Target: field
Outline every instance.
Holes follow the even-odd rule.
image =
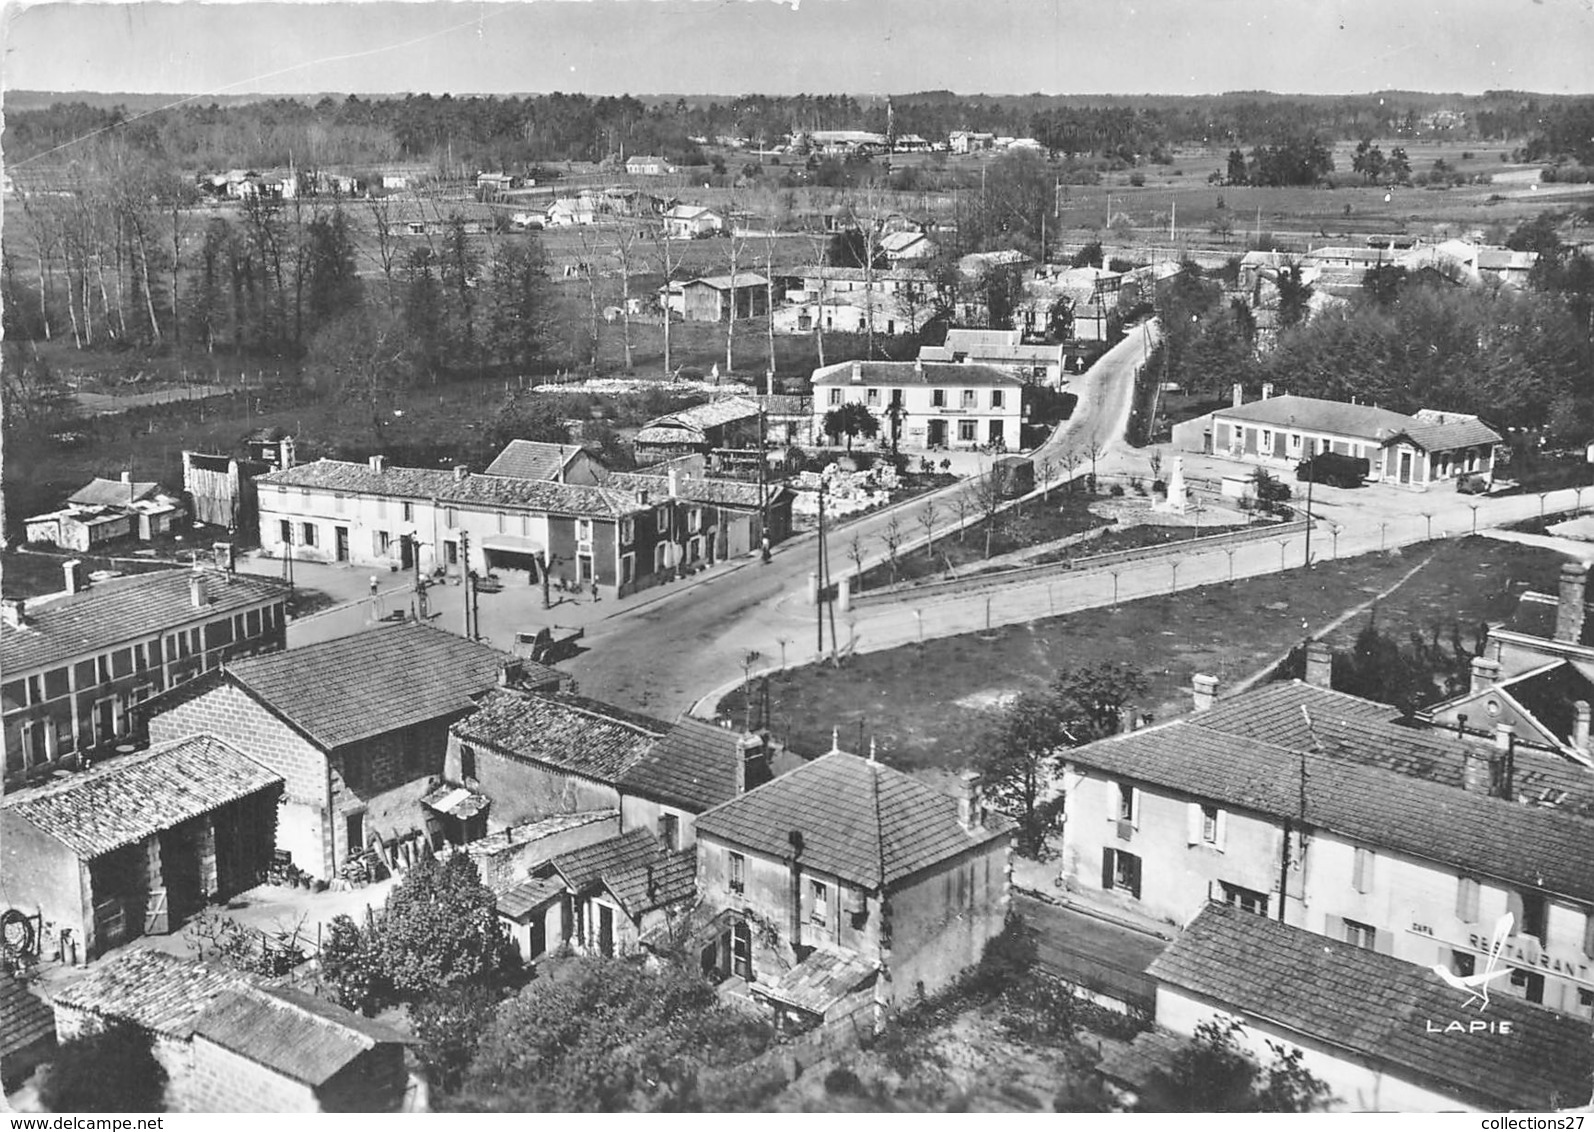
[[[1199,672],[1218,676],[1221,691],[1275,663],[1303,639],[1303,624],[1314,633],[1389,588],[1425,559],[1427,564],[1377,607],[1377,625],[1401,643],[1413,632],[1448,639],[1453,625],[1470,646],[1482,621],[1506,617],[1525,588],[1554,591],[1561,556],[1552,551],[1477,537],[1356,558],[1188,591],[1008,627],[856,656],[838,670],[822,665],[793,669],[770,677],[771,726],[800,752],[829,750],[832,726],[849,742],[876,740],[882,760],[903,769],[961,768],[975,755],[984,710],[1017,691],[1042,691],[1058,668],[1110,661],[1138,664],[1151,686],[1140,709],[1160,720],[1188,712],[1190,678]],[[1368,619],[1360,613],[1325,637],[1334,648],[1347,648]],[[737,690],[719,706],[724,718],[742,719],[742,696]],[[960,699],[946,697],[947,687],[964,691]]]

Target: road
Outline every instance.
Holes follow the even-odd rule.
[[[562,666],[578,678],[583,694],[671,719],[711,690],[742,677],[748,652],[760,653],[754,669],[812,658],[818,642],[814,607],[805,604],[808,576],[817,566],[815,539],[810,535],[782,545],[769,565],[749,564],[648,604],[641,604],[587,629],[589,651]],[[1134,372],[1143,359],[1147,340],[1136,330],[1069,386],[1080,398],[1072,415],[1033,456],[1037,463],[1072,451],[1088,463],[1087,451],[1093,443],[1106,447],[1123,432],[1131,407]],[[946,516],[945,498],[962,488],[955,486],[887,511],[866,515],[848,524],[830,546],[833,570],[844,567],[842,540],[856,535],[873,546],[895,513],[904,529],[914,530],[928,498],[935,500]]]

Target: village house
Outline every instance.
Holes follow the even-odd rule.
[[[735,276],[723,275],[704,277],[671,284],[659,289],[660,304],[669,313],[687,321],[706,322],[723,322],[729,319],[743,319],[763,316],[768,312],[770,283],[764,275],[748,272],[738,272]]]
[[[287,785],[276,841],[306,873],[329,880],[379,838],[383,843],[425,841],[429,814],[422,804],[443,774],[450,726],[475,708],[475,699],[501,685],[553,690],[562,684],[561,674],[421,623],[401,622],[283,653],[228,664],[217,676],[164,701],[148,721],[152,742],[195,734],[213,734],[282,776]]]
[[[666,565],[692,567],[701,562],[713,563],[744,556],[758,550],[766,536],[772,546],[791,536],[794,492],[779,482],[765,484],[682,473],[673,463],[661,474],[607,472],[604,485],[619,490],[648,493],[651,499],[670,501],[673,511],[669,527],[673,534],[672,541],[658,548],[667,551]],[[717,463],[723,462],[727,450],[717,448],[711,458]]]
[[[425,1111],[424,1090],[405,1070],[406,1038],[386,1026],[296,989],[226,967],[196,963],[156,951],[131,950],[95,968],[86,977],[61,990],[53,1002],[58,1036],[63,1041],[100,1030],[112,1022],[125,1022],[150,1036],[153,1055],[167,1073],[164,1109],[177,1112],[380,1112]]]
[[[77,563],[66,567],[67,595],[41,603],[7,599],[0,643],[5,743],[5,789],[105,755],[134,738],[138,728],[132,709],[154,696],[221,666],[227,660],[284,647],[287,589],[273,581],[208,570],[170,570],[112,580],[82,590]]]
[[[622,596],[661,581],[658,547],[670,538],[658,525],[669,521],[669,508],[645,498],[594,485],[471,473],[462,466],[452,470],[392,467],[379,455],[362,464],[323,459],[259,477],[261,546],[269,555],[310,561],[343,562],[385,570],[413,569],[462,576],[466,570],[498,573],[513,581],[539,586],[545,570],[551,578],[586,589],[595,584],[611,596]]]
[[[975,962],[1007,920],[1012,822],[989,814],[969,782],[961,799],[936,793],[913,778],[870,760],[835,750],[697,816],[697,905],[679,930],[681,944],[713,977],[741,979],[782,1018],[797,1022],[854,1022],[871,1033],[885,1013],[944,989]]]
[[[255,886],[272,859],[283,776],[210,735],[193,735],[116,758],[60,780],[9,792],[0,798],[0,828],[8,905],[40,918],[42,942],[86,960],[141,935],[172,933],[209,902],[224,901]]]
[[[919,361],[968,363],[1006,368],[1028,383],[1060,387],[1064,374],[1064,347],[1059,344],[1040,343],[1028,344],[1023,342],[1023,332],[1019,330],[994,330],[949,328],[942,346],[920,346]]]
[[[676,204],[662,213],[663,232],[667,239],[694,239],[715,235],[725,228],[725,219],[721,214],[706,207],[686,204]]]
[[[545,214],[547,227],[589,226],[596,223],[597,209],[591,198],[584,196],[575,198],[559,198],[549,205]]]
[[[124,472],[119,481],[97,477],[68,498],[64,507],[53,512],[28,518],[25,523],[27,542],[48,543],[83,552],[120,538],[134,538],[147,541],[169,534],[185,515],[181,501],[154,482],[134,482],[130,473]]]
[[[450,726],[444,778],[492,801],[489,820],[495,826],[514,825],[559,814],[620,809],[619,779],[669,727],[667,723],[567,693],[496,690],[481,698],[474,712]]]
[[[937,245],[921,232],[909,231],[895,231],[884,234],[878,241],[878,248],[891,264],[902,262],[933,258],[939,251]]]
[[[657,176],[669,174],[675,170],[662,158],[656,155],[634,155],[626,160],[626,174],[633,176]]]
[[[788,289],[785,296],[786,302],[821,302],[837,297],[846,297],[871,292],[876,296],[897,299],[897,309],[905,312],[920,311],[915,324],[929,318],[936,308],[939,298],[945,297],[945,290],[931,273],[924,268],[911,266],[870,269],[815,265],[797,268],[793,277],[796,285]]]
[[[543,442],[516,439],[509,442],[487,468],[485,474],[489,475],[595,486],[601,482],[604,470],[597,458],[580,445]]]
[[[555,814],[495,829],[471,840],[440,847],[439,854],[462,852],[475,863],[483,884],[499,895],[528,878],[533,869],[563,852],[618,836],[620,816],[616,808]]]
[[[1594,1017],[1594,859],[1589,836],[1594,788],[1584,768],[1558,755],[1515,746],[1508,727],[1489,741],[1401,722],[1393,708],[1300,682],[1270,685],[1214,703],[1212,678],[1198,676],[1195,715],[1071,750],[1060,785],[1067,797],[1062,871],[1079,897],[1179,924],[1190,922],[1209,898],[1413,963],[1470,975],[1488,948],[1492,925],[1509,910],[1516,926],[1503,955],[1511,970],[1496,991],[1571,1014]],[[1328,657],[1321,649],[1309,666],[1325,682]]]
[[[683,716],[619,777],[619,789],[623,829],[650,829],[669,851],[691,849],[696,843],[695,823],[697,816],[804,764],[805,760],[789,751],[768,732],[742,732]]]
[[[759,433],[760,403],[751,397],[732,396],[718,398],[699,405],[674,411],[648,421],[633,440],[633,450],[639,465],[648,466],[691,455],[709,457],[715,450],[757,448],[763,443]]]
[[[1425,410],[1409,416],[1373,406],[1288,395],[1272,396],[1271,386],[1264,387],[1262,400],[1246,404],[1237,385],[1232,406],[1174,426],[1173,443],[1180,450],[1224,455],[1268,468],[1290,468],[1316,454],[1328,452],[1368,460],[1371,481],[1421,490],[1471,477],[1492,483],[1499,435],[1473,415]]]
[[[1156,1029],[1140,1036],[1127,1054],[1106,1060],[1098,1071],[1127,1083],[1144,1100],[1179,1101],[1167,1092],[1173,1059],[1202,1022],[1238,1022],[1237,1045],[1265,1064],[1274,1060],[1273,1046],[1301,1051],[1301,1067],[1329,1085],[1326,1111],[1558,1111],[1588,1103],[1594,1056],[1589,1025],[1495,993],[1485,1011],[1475,1013],[1466,1003],[1467,993],[1451,988],[1425,969],[1221,904],[1210,904],[1151,966],[1149,973],[1156,982]],[[1142,1062],[1126,1079],[1122,1066]]]
[[[995,135],[987,132],[956,130],[949,133],[949,150],[955,154],[965,154],[994,148]]]
[[[781,334],[811,334],[817,329],[827,333],[867,334],[872,329],[876,335],[892,336],[916,333],[937,314],[930,304],[895,294],[884,294],[865,289],[812,300],[805,299],[777,307],[773,315],[774,331]]]
[[[817,369],[812,378],[815,435],[824,435],[824,415],[848,402],[864,404],[882,423],[879,444],[891,444],[893,428],[901,428],[896,440],[900,447],[914,450],[975,449],[986,446],[1019,448],[1021,432],[1027,413],[1024,382],[1006,369],[968,363],[852,361]],[[894,422],[892,405],[901,407]]]

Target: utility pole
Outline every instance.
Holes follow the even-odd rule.
[[[818,494],[818,537],[816,542],[819,559],[816,575],[818,592],[816,596],[817,636],[817,651],[822,657],[824,649],[824,601],[825,569],[824,512],[825,483],[821,478]]]
[[[469,546],[469,531],[461,531],[460,543],[462,580],[464,587],[463,616],[463,635],[468,639],[473,639],[472,624],[472,604],[471,597],[473,573],[470,567]]]
[[[1315,483],[1315,462],[1309,462],[1308,475],[1308,487],[1306,505],[1305,554],[1305,565],[1307,569],[1311,569],[1312,561],[1310,548],[1313,520],[1311,508],[1312,508],[1313,487]],[[1337,555],[1337,538],[1336,540],[1336,557]]]

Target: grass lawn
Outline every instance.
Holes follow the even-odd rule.
[[[1322,627],[1388,588],[1431,553],[1430,562],[1378,607],[1378,626],[1403,643],[1411,632],[1448,634],[1455,623],[1470,646],[1481,621],[1505,617],[1526,587],[1553,592],[1562,556],[1548,550],[1474,536],[1300,569],[1126,603],[1117,610],[1099,608],[995,630],[992,634],[970,634],[856,656],[839,669],[821,665],[790,670],[770,678],[771,726],[801,752],[829,750],[833,726],[850,747],[873,736],[883,761],[903,769],[964,767],[971,759],[983,724],[982,713],[1002,696],[1024,690],[1043,690],[1059,667],[1115,660],[1141,666],[1151,685],[1143,708],[1158,720],[1188,712],[1190,678],[1199,672],[1218,676],[1221,691],[1277,660],[1303,639],[1303,627]],[[1347,647],[1367,621],[1360,615],[1326,637],[1337,648]],[[743,715],[739,690],[722,701],[722,716],[739,721]]]

